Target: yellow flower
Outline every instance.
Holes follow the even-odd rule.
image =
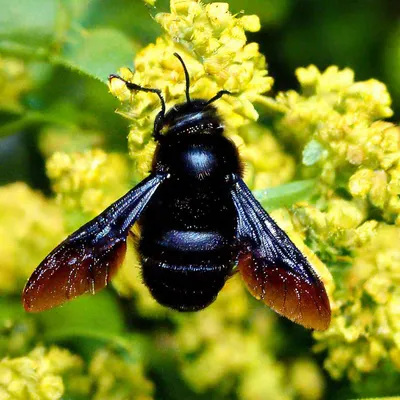
[[[400,128],[390,123],[378,121],[371,125],[369,129],[364,132],[368,135],[365,139],[363,157],[360,161],[361,167],[349,178],[349,190],[352,195],[357,198],[366,199],[375,207],[381,210],[384,218],[389,222],[393,222],[400,213],[400,202],[399,198],[400,192]]]
[[[333,314],[331,327],[325,333],[314,333],[317,340],[316,350],[328,350],[328,355],[324,364],[333,378],[340,378],[344,375],[355,382],[364,374],[374,371],[385,362],[397,368],[399,327],[397,323],[399,298],[398,287],[398,266],[397,244],[400,232],[399,228],[378,223],[374,218],[398,223],[400,207],[399,194],[400,128],[379,119],[391,117],[390,98],[385,86],[377,81],[355,82],[353,72],[348,69],[341,71],[334,66],[321,73],[315,66],[298,69],[297,75],[301,85],[301,93],[291,91],[278,95],[275,102],[264,102],[276,113],[275,128],[279,135],[303,162],[297,168],[304,177],[318,177],[317,192],[319,196],[315,204],[303,202],[295,206],[292,217],[296,230],[306,236],[309,245],[329,267],[335,278],[335,286],[327,285]]]
[[[316,363],[308,359],[297,359],[292,365],[290,371],[290,380],[297,391],[301,399],[316,400],[323,398],[324,386],[325,386],[323,376],[321,371],[318,367]]]
[[[71,153],[82,152],[88,149],[98,147],[104,145],[104,136],[99,131],[80,129],[72,129],[68,127],[55,126],[51,125],[46,125],[40,132],[38,145],[45,158],[50,158],[55,152]]]
[[[349,69],[340,70],[334,66],[321,73],[314,65],[307,68],[298,68],[297,74],[301,87],[301,92],[289,91],[278,95],[274,103],[269,100],[264,103],[277,114],[275,128],[279,135],[298,156],[302,156],[303,166],[298,167],[305,177],[320,176],[320,193],[329,197],[336,186],[345,186],[354,197],[368,200],[373,206],[381,210],[382,215],[388,222],[393,222],[399,213],[400,209],[398,177],[400,173],[399,165],[400,151],[400,129],[392,124],[378,119],[390,117],[393,113],[390,107],[391,101],[385,85],[373,79],[362,82],[355,82],[353,72]]]
[[[99,149],[95,149],[84,153],[55,153],[47,160],[47,173],[52,182],[53,189],[56,193],[58,202],[68,211],[82,211],[87,215],[92,217],[98,214],[129,189],[128,182],[128,167],[126,159],[118,153],[107,153]],[[74,227],[83,222],[83,218],[81,220],[73,222]]]
[[[227,386],[232,385],[238,378],[241,386],[247,387],[246,381],[249,380],[254,383],[251,375],[244,374],[249,368],[255,373],[263,371],[265,367],[259,359],[268,360],[267,364],[278,364],[270,359],[271,355],[263,348],[263,337],[268,337],[268,332],[272,334],[277,317],[271,312],[270,314],[263,306],[254,310],[251,316],[250,297],[246,295],[246,290],[239,277],[235,276],[229,280],[220,294],[217,301],[200,313],[182,316],[178,314],[173,316],[178,325],[178,329],[174,337],[182,361],[181,365],[183,378],[196,392],[202,392],[217,386],[224,382]],[[269,381],[273,383],[270,390],[277,390],[278,394],[284,393],[278,366],[274,365],[274,368],[269,369],[270,373]],[[254,323],[249,325],[249,329],[244,329],[244,322],[249,316]],[[186,358],[189,354],[190,363]]]
[[[101,349],[96,351],[93,358],[90,363],[89,368],[89,376],[92,381],[92,387],[91,392],[95,394],[91,397],[94,400],[124,400],[128,399],[137,400],[149,400],[153,399],[153,384],[144,376],[143,365],[137,362],[127,361],[122,357],[114,354],[109,350],[105,349]]]
[[[259,53],[257,43],[246,44],[245,31],[256,31],[260,28],[258,16],[234,16],[229,12],[227,3],[213,3],[205,5],[196,0],[172,0],[171,5],[171,13],[161,13],[156,16],[156,21],[160,23],[165,30],[165,34],[136,55],[134,74],[124,67],[119,72],[124,79],[145,87],[159,88],[163,92],[168,108],[185,101],[185,80],[182,66],[172,53],[177,52],[182,56],[191,77],[190,93],[191,97],[209,99],[222,89],[231,91],[232,95],[221,98],[217,104],[218,110],[228,126],[228,131],[234,135],[239,127],[257,119],[258,115],[252,103],[260,100],[262,94],[270,90],[273,81],[267,74],[265,58]],[[131,94],[119,79],[112,79],[110,83],[110,91],[121,100],[130,103],[120,113],[131,120],[131,129],[128,139],[131,157],[136,161],[138,170],[142,177],[149,170],[150,162],[154,149],[154,144],[151,140],[151,134],[155,117],[160,110],[159,100],[156,95],[142,92]]]
[[[0,293],[12,293],[19,292],[22,288],[30,274],[48,252],[60,241],[65,237],[64,225],[62,215],[60,211],[53,201],[47,199],[41,194],[32,190],[25,183],[14,183],[0,188],[0,238],[2,253],[2,262],[0,272]]]
[[[26,356],[12,359],[6,358],[0,361],[0,399],[19,399],[24,400],[28,399],[49,400],[54,400],[61,399],[65,390],[63,379],[63,375],[80,372],[83,362],[78,356],[73,355],[66,350],[55,347],[48,350],[42,347],[38,347]]]
[[[363,204],[356,201],[349,201],[335,197],[324,203],[324,211],[319,210],[316,206],[303,202],[296,205],[293,210],[293,221],[298,231],[302,232],[306,235],[312,249],[317,252],[322,259],[327,262],[350,262],[349,256],[358,248],[368,243],[375,234],[378,222],[374,220],[367,220],[367,209]]]
[[[238,147],[240,156],[244,163],[244,174],[246,182],[252,189],[263,189],[279,185],[289,181],[295,176],[295,162],[292,156],[285,153],[282,147],[273,135],[271,131],[255,123],[244,125],[238,130],[238,134],[230,136]]]
[[[201,393],[214,388],[223,386],[227,390],[232,387],[236,388],[238,397],[242,399],[289,399],[293,397],[293,393],[303,395],[305,389],[299,385],[294,385],[285,378],[289,372],[286,366],[275,357],[274,338],[278,329],[277,322],[279,318],[276,314],[270,311],[246,294],[246,288],[237,275],[228,281],[215,303],[202,312],[183,316],[179,315],[172,315],[177,324],[177,332],[168,340],[163,339],[162,343],[171,343],[170,346],[179,350],[178,354],[181,359],[181,372],[187,384],[197,392]],[[321,385],[316,389],[320,394],[323,390],[322,377],[314,364],[314,374],[310,374],[305,377],[304,385],[315,385],[315,379],[317,375]],[[312,395],[304,395],[303,398],[312,399]]]
[[[334,378],[340,378],[345,374],[352,380],[358,380],[362,374],[376,370],[380,364],[386,361],[392,361],[393,368],[400,369],[396,356],[400,347],[399,339],[400,335],[400,252],[398,246],[400,238],[400,228],[393,226],[381,224],[378,229],[376,234],[367,245],[363,246],[358,249],[352,266],[348,268],[347,273],[343,271],[340,285],[334,295],[332,324],[326,332],[314,334],[317,340],[316,350],[328,350],[328,355],[325,361],[325,366]]]

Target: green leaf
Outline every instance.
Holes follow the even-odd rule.
[[[0,40],[0,52],[5,55],[12,56],[16,56],[26,60],[38,60],[45,61],[54,65],[61,65],[65,67],[87,75],[106,83],[109,74],[115,72],[121,67],[125,66],[129,67],[132,66],[137,47],[122,33],[116,30],[110,29],[97,29],[90,31],[82,31],[79,35],[75,35],[69,39],[70,43],[64,47],[61,55],[56,54],[47,48],[41,47],[34,47],[14,41],[4,40]]]
[[[46,336],[61,336],[66,332],[76,331],[105,332],[117,334],[123,332],[124,326],[122,312],[115,298],[110,291],[105,290],[93,296],[84,296],[67,303],[63,306],[38,314],[37,317],[42,326]]]
[[[116,298],[110,290],[104,290],[94,296],[86,295],[67,303],[63,306],[38,314],[37,318],[42,328],[43,338],[47,343],[70,343],[83,357],[89,357],[98,347],[110,346],[133,362],[138,360],[147,347],[147,340],[140,335],[134,334],[127,336],[126,331],[123,312]]]
[[[311,197],[316,184],[315,180],[303,180],[301,181],[297,181],[282,185],[272,188],[254,191],[253,193],[267,211],[271,211],[278,208],[285,207],[289,207],[299,201],[305,200]]]
[[[78,34],[74,34],[69,40],[69,44],[65,46],[62,56],[56,60],[65,66],[79,71],[89,75],[94,78],[104,82],[106,82],[109,74],[117,71],[120,67],[127,66],[132,66],[133,60],[135,53],[135,47],[131,41],[122,33],[116,30],[104,28],[105,29],[97,29],[89,31],[83,31]]]
[[[118,2],[114,0],[91,0],[89,5],[86,9],[86,13],[79,19],[79,23],[87,29],[100,28],[114,28],[132,38],[137,42],[143,44],[154,42],[162,32],[161,26],[152,20],[149,11],[151,11],[142,1],[122,0]]]
[[[35,0],[33,3],[32,0],[15,0],[11,2],[7,0],[0,0],[0,42],[4,40],[7,41],[18,42],[27,46],[35,46],[44,45],[50,43],[57,25],[58,9],[58,2],[53,0]]]
[[[0,324],[7,320],[18,320],[23,319],[26,314],[25,310],[23,309],[21,299],[10,296],[0,296]]]

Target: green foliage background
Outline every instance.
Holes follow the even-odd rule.
[[[27,274],[6,275],[0,265],[0,358],[7,357],[0,367],[0,399],[72,399],[261,399],[294,398],[309,399],[334,399],[400,395],[400,374],[390,363],[384,362],[378,368],[354,379],[344,375],[335,380],[323,368],[325,353],[312,353],[314,340],[308,331],[276,316],[234,286],[211,312],[210,317],[177,315],[143,303],[142,294],[120,297],[112,287],[94,297],[84,297],[62,307],[39,315],[26,315],[18,298]],[[12,220],[7,214],[10,204],[4,201],[0,214],[0,222],[19,246],[17,256],[26,270],[32,270],[65,233],[85,221],[91,213],[84,210],[61,213],[61,206],[21,187],[7,191],[8,184],[21,180],[50,198],[54,197],[45,166],[46,159],[55,151],[82,152],[99,147],[107,153],[123,154],[125,164],[116,170],[134,182],[138,177],[130,166],[127,155],[128,122],[113,111],[121,105],[109,92],[106,83],[107,77],[123,66],[133,67],[134,54],[161,35],[161,27],[149,16],[170,9],[166,1],[159,1],[156,9],[146,6],[140,0],[16,0],[12,2],[0,0],[0,183],[9,202],[19,203]],[[248,34],[249,40],[258,42],[268,61],[269,73],[275,80],[273,92],[298,88],[293,70],[313,63],[322,71],[331,64],[354,69],[357,80],[376,78],[386,83],[393,100],[394,121],[398,120],[400,108],[400,4],[392,0],[323,1],[319,0],[229,0],[231,13],[257,14],[261,18],[262,30]],[[314,181],[305,180],[273,188],[264,205],[268,208],[289,207],[308,196]],[[122,183],[113,188],[111,177],[107,187],[113,196],[126,189]],[[5,234],[0,243],[0,255],[8,254]],[[39,377],[40,387],[28,378],[33,370]],[[12,381],[20,384],[12,396],[9,391]],[[24,225],[29,232],[19,235],[18,225]],[[269,124],[268,114],[261,113],[261,120]],[[43,224],[34,221],[33,214],[42,218]],[[39,373],[37,367],[45,363],[46,367]],[[58,221],[62,213],[66,221],[62,224]],[[204,326],[210,326],[210,332],[202,332]],[[118,288],[124,294],[123,281]],[[247,353],[242,358],[235,353]]]

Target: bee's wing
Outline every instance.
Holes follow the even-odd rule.
[[[166,178],[164,174],[151,175],[97,216],[68,237],[45,258],[32,274],[24,289],[23,296],[23,304],[25,309],[30,312],[39,312],[59,305],[84,293],[95,293],[106,286],[124,260],[126,249],[126,239],[131,227],[139,217],[160,184]]]
[[[232,196],[237,214],[237,237],[239,248],[238,268],[251,293],[281,315],[305,327],[320,330],[326,330],[330,323],[331,314],[329,301],[323,284],[310,264],[285,233],[277,225],[261,206],[241,179],[239,177],[232,190]]]

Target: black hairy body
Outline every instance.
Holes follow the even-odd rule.
[[[223,125],[215,110],[210,104],[204,112],[204,101],[192,101],[190,114],[185,106],[185,110],[174,109],[172,117],[166,116],[169,128],[158,144],[153,161],[153,173],[166,172],[170,174],[169,178],[155,194],[151,203],[140,218],[141,236],[138,246],[142,266],[143,278],[153,296],[159,303],[178,310],[193,311],[201,309],[212,303],[230,275],[237,256],[235,252],[235,210],[230,197],[231,182],[228,178],[233,174],[242,174],[237,150],[233,143],[223,136]],[[198,120],[202,121],[202,126],[193,129],[193,123]],[[178,128],[174,121],[178,121]]]

